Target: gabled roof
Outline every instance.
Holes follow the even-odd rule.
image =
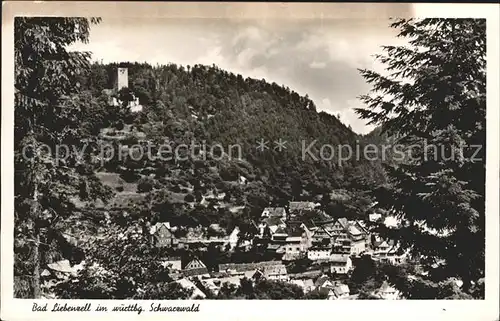
[[[350,290],[348,286],[345,284],[339,284],[335,286],[334,285],[333,290],[336,296],[341,296],[348,295],[350,294]]]
[[[384,281],[381,286],[377,291],[378,292],[384,292],[393,291],[397,291],[393,286],[386,281]]]
[[[288,235],[288,234],[285,228],[281,226],[273,233],[276,234]]]
[[[273,226],[284,225],[284,223],[281,217],[272,216],[270,217],[265,219],[264,222],[266,224],[269,226]]]
[[[327,275],[323,275],[321,276],[314,282],[314,286],[317,287],[321,287],[328,281],[330,281],[330,279]]]
[[[263,210],[263,214],[264,212],[268,212],[270,217],[282,217],[286,215],[286,213],[285,208],[281,207],[268,207]]]
[[[286,266],[282,264],[278,264],[276,265],[266,266],[259,269],[263,274],[267,277],[274,275],[286,275],[287,273]]]
[[[318,289],[318,291],[320,294],[329,296],[335,293],[333,292],[332,288],[326,287],[322,287]]]
[[[150,234],[154,234],[162,227],[164,227],[168,229],[169,231],[171,228],[170,223],[168,222],[161,222],[157,223],[150,228]]]
[[[302,223],[298,221],[294,221],[296,222],[288,222],[287,225],[286,229],[289,237],[301,237],[304,231],[304,230],[302,227]]]
[[[344,263],[348,263],[347,262],[349,258],[347,255],[337,254],[334,253],[330,255],[330,262]]]
[[[359,235],[363,234],[363,232],[359,230],[356,226],[352,225],[350,225],[349,224],[348,231],[351,235]]]
[[[315,225],[314,221],[310,220],[305,220],[307,221],[303,221],[302,224],[306,225],[304,226],[307,227],[310,231],[311,229],[316,227],[316,223]]]
[[[343,226],[341,227],[347,228],[348,226],[348,220],[345,218],[339,218],[337,221]]]
[[[175,282],[177,283],[186,289],[191,289],[194,291],[193,292],[190,299],[194,299],[194,298],[199,296],[200,297],[205,298],[206,296],[194,283],[185,278],[183,278]]]
[[[383,240],[376,246],[379,247],[383,247],[388,248],[389,246],[389,244],[384,240]]]
[[[332,234],[322,226],[318,227],[313,233],[312,236],[314,237],[322,234],[326,234],[328,237],[332,237]]]
[[[197,258],[195,258],[189,262],[186,266],[185,269],[190,269],[195,267],[191,267],[196,263],[198,263],[199,266],[200,264],[200,267],[196,267],[196,269],[201,268],[206,268],[206,266],[202,261]]]
[[[293,201],[289,202],[289,210],[291,211],[310,210],[315,208],[316,206],[317,205],[313,202],[301,201]]]
[[[364,223],[358,220],[348,221],[349,226],[353,226],[357,229],[362,233],[367,233],[368,231]]]

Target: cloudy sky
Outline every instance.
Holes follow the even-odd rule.
[[[340,116],[341,121],[352,126],[353,130],[359,133],[365,133],[372,129],[355,115],[353,108],[361,106],[357,96],[368,92],[369,87],[358,73],[357,68],[372,68],[378,70],[382,67],[374,62],[373,54],[380,52],[380,46],[394,44],[398,41],[393,30],[388,27],[389,22],[386,18],[374,19],[270,19],[260,20],[250,19],[238,20],[209,18],[104,18],[101,24],[93,27],[89,44],[82,49],[93,51],[94,59],[106,62],[134,61],[164,64],[173,63],[185,65],[204,64],[215,64],[224,69],[241,74],[245,77],[264,78],[268,81],[283,84],[303,95],[308,94],[315,102],[318,109]]]

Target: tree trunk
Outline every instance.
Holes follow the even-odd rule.
[[[34,260],[33,283],[33,294],[35,299],[41,298],[41,292],[40,269],[40,258],[41,260],[40,251],[40,231],[38,227],[38,219],[40,216],[38,212],[39,211],[38,200],[38,186],[36,182],[35,185],[33,195],[32,217],[34,222]]]
[[[33,275],[33,290],[34,298],[37,299],[41,298],[41,292],[40,271],[40,253],[39,249],[40,243],[40,238],[38,229],[36,229],[35,236],[34,261],[35,260]]]

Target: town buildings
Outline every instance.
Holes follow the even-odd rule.
[[[166,260],[164,265],[173,271],[178,271],[180,278],[197,278],[214,293],[226,282],[237,284],[242,277],[255,281],[262,280],[277,280],[296,284],[308,291],[315,289],[331,300],[351,298],[349,288],[344,284],[331,278],[337,276],[342,279],[349,276],[353,269],[353,258],[368,254],[375,260],[396,264],[402,263],[403,257],[397,253],[395,244],[372,235],[362,222],[343,218],[326,221],[302,220],[299,214],[305,211],[316,210],[316,205],[311,202],[290,202],[289,207],[268,207],[263,210],[258,221],[254,223],[256,234],[252,240],[240,240],[240,230],[236,226],[229,234],[218,226],[211,226],[207,229],[218,233],[208,233],[201,228],[191,229],[182,237],[177,236],[177,229],[166,222],[159,222],[150,228],[150,240],[157,246],[178,249],[204,249],[210,244],[220,245],[227,251],[246,250],[240,245],[244,243],[252,247],[260,245],[275,258],[271,261],[248,263],[239,263],[219,264],[217,272],[209,272],[205,264],[197,258],[192,259],[183,269],[179,267],[180,261],[173,258]],[[312,266],[316,266],[320,273],[329,273],[332,277],[320,277],[316,285],[310,284],[313,276],[297,279],[288,272],[285,264],[304,259]],[[372,294],[381,298],[394,299],[399,295],[390,285],[386,284]],[[296,215],[289,215],[293,210]]]

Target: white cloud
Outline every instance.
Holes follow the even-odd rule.
[[[314,61],[312,62],[311,62],[309,66],[311,67],[309,68],[316,69],[322,69],[326,67],[326,63],[324,62],[320,62]]]
[[[370,22],[366,28],[356,27],[356,23],[351,21],[335,22],[328,26],[317,28],[309,24],[288,26],[284,29],[282,24],[264,24],[256,22],[240,22],[220,21],[209,23],[193,19],[193,21],[177,23],[172,21],[140,24],[140,28],[118,22],[106,24],[106,20],[91,32],[91,42],[76,49],[90,50],[94,53],[94,57],[105,62],[132,61],[166,64],[173,63],[184,65],[204,64],[209,65],[215,64],[231,72],[258,79],[264,78],[268,81],[288,86],[302,95],[308,94],[316,103],[319,111],[324,111],[336,115],[340,113],[343,122],[352,126],[353,130],[360,133],[369,131],[373,127],[365,128],[365,121],[359,120],[352,108],[362,105],[355,97],[367,91],[366,84],[357,73],[356,68],[380,69],[371,56],[383,45],[397,42],[391,35],[380,30],[372,31]]]

